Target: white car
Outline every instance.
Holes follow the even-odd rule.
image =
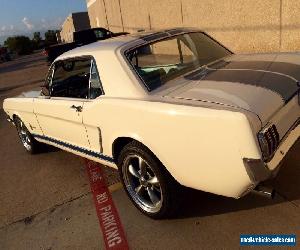
[[[176,206],[178,183],[184,186],[224,196],[238,198],[244,196],[259,184],[277,174],[281,162],[300,135],[300,108],[299,103],[300,55],[295,53],[236,55],[203,32],[198,30],[178,28],[173,29],[140,33],[119,37],[77,48],[62,55],[53,63],[46,78],[45,86],[42,91],[25,93],[15,98],[9,98],[4,101],[4,108],[9,120],[15,124],[23,145],[28,152],[33,153],[38,151],[41,143],[49,144],[100,163],[119,169],[121,178],[128,194],[135,205],[145,214],[153,218],[161,218],[169,216]]]

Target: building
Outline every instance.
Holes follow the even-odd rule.
[[[62,26],[62,31],[61,29],[60,35],[61,41],[65,43],[69,42],[73,42],[73,32],[91,28],[90,27],[90,24],[89,17],[87,12],[80,12],[76,13],[73,13],[68,16],[64,22]]]
[[[105,27],[113,31],[121,31],[134,32],[138,30],[145,29],[167,28],[184,26],[185,27],[196,27],[205,31],[229,48],[235,52],[261,52],[284,51],[295,51],[300,50],[300,6],[300,0],[221,0],[154,0],[150,1],[146,0],[87,0],[88,13],[90,18],[91,27]]]

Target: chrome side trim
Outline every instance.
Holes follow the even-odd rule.
[[[41,135],[36,134],[32,134],[34,138],[35,138],[51,142],[60,146],[65,147],[70,149],[81,153],[92,157],[98,158],[105,161],[112,163],[114,163],[115,162],[113,158],[110,156],[105,155],[101,153],[97,152],[84,148],[65,142],[49,137]]]

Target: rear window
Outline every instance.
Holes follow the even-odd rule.
[[[231,52],[203,33],[191,33],[180,35],[139,47],[126,54],[128,59],[147,87],[149,91],[151,91],[167,83],[171,80],[188,72],[196,69],[202,66],[231,54]]]

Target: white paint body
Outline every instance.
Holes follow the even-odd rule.
[[[253,96],[249,92],[245,98],[239,98],[238,91],[243,92],[243,87],[238,88],[229,95],[224,92],[223,99],[231,99],[230,105],[223,105],[215,101],[201,101],[207,96],[222,95],[222,91],[216,87],[212,90],[200,90],[192,86],[188,86],[184,93],[174,92],[167,94],[162,90],[149,93],[131,69],[121,52],[127,47],[140,44],[142,42],[129,37],[111,39],[73,50],[62,55],[57,60],[81,56],[94,56],[105,94],[93,100],[65,98],[49,98],[38,95],[34,96],[26,96],[6,99],[4,103],[4,109],[11,119],[15,115],[21,118],[31,133],[52,138],[59,141],[95,152],[101,152],[99,140],[99,129],[101,129],[103,155],[113,157],[113,142],[122,136],[134,139],[142,143],[152,151],[176,180],[182,185],[224,196],[239,198],[256,185],[248,176],[243,160],[244,158],[257,159],[262,159],[261,151],[257,139],[257,134],[262,128],[261,122],[254,113],[261,111],[266,119],[270,116],[266,103],[277,98],[268,98],[269,93],[264,90],[255,90],[257,95],[257,106]],[[267,166],[272,171],[276,169],[286,153],[300,136],[300,130],[299,126],[288,136],[282,141],[274,156]],[[293,113],[292,119],[286,122],[283,111],[277,112],[273,119],[278,125],[280,134],[291,127],[294,118],[300,118],[300,109],[296,97],[288,104]],[[102,160],[53,142],[37,138],[38,140],[112,167],[117,167],[115,162]],[[73,105],[83,105],[83,110],[80,114],[69,108]],[[258,102],[260,92],[266,97],[265,103]],[[197,91],[200,92],[201,100],[193,96]],[[276,109],[282,109],[284,105],[279,105]],[[183,94],[193,98],[183,98]],[[229,88],[234,86],[225,85]],[[175,97],[179,94],[181,98]]]

